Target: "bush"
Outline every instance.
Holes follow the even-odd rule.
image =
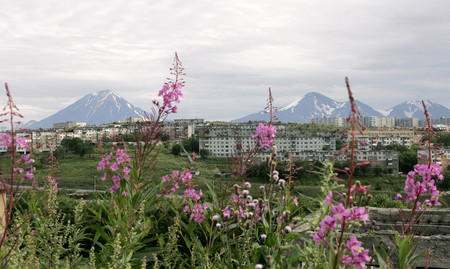
[[[174,144],[172,147],[171,152],[173,155],[178,156],[180,155],[182,148],[180,144]]]
[[[406,207],[403,201],[395,200],[388,195],[386,194],[377,194],[370,200],[369,205],[369,206],[383,208],[404,208]]]

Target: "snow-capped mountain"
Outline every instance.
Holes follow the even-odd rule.
[[[286,106],[279,109],[276,115],[280,122],[309,123],[312,118],[333,117],[347,117],[350,112],[350,102],[338,102],[319,93],[315,92],[310,92],[300,99]],[[269,121],[268,114],[263,111],[259,111],[261,112],[255,113],[232,121],[235,122],[244,122],[252,120],[254,121],[261,120]],[[383,117],[383,115],[369,106],[361,102],[355,101],[362,115],[369,116],[376,116]]]
[[[425,119],[424,109],[421,101],[417,100],[415,101],[408,101],[395,106],[387,110],[386,113],[387,117],[391,117],[393,118],[397,117],[402,118],[412,118],[412,117],[420,119]],[[442,117],[449,118],[450,116],[450,109],[447,108],[437,103],[426,100],[425,103],[430,114],[430,118],[438,118]]]
[[[135,107],[123,98],[109,90],[102,90],[95,93],[92,93],[85,96],[69,106],[50,116],[29,126],[30,129],[47,128],[52,128],[54,123],[71,121],[78,122],[85,122],[89,125],[96,125],[106,123],[110,123],[118,120],[122,121],[129,117],[142,117],[145,113],[142,109]]]

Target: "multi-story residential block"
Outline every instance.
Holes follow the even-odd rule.
[[[396,127],[407,128],[413,128],[418,127],[418,119],[416,118],[395,118],[395,125]]]
[[[434,163],[438,163],[442,164],[444,170],[446,168],[450,165],[450,148],[433,148],[431,152],[431,156],[433,164]],[[427,151],[425,150],[419,150],[417,151],[418,163],[421,164],[426,164],[428,163],[429,155]]]
[[[358,145],[360,150],[372,150],[376,149],[378,145],[385,146],[393,144],[399,144],[410,148],[414,141],[414,132],[410,130],[381,130],[377,131],[371,130],[367,130],[363,133],[356,133],[356,139],[363,142],[369,143],[369,145]],[[349,136],[349,141],[351,138]]]
[[[255,142],[252,138],[255,132],[256,126],[235,125],[237,126],[215,126],[208,132],[216,135],[208,135],[200,138],[199,143],[200,149],[206,149],[210,151],[212,157],[229,157],[234,152],[238,150],[245,152],[249,151],[253,147]],[[274,144],[277,145],[279,158],[282,160],[286,159],[290,153],[308,150],[336,149],[336,141],[339,134],[336,132],[313,132],[302,130],[289,130],[283,125],[277,125],[277,135],[274,139]],[[264,160],[266,153],[262,152],[260,157]]]
[[[367,151],[362,151],[356,154],[356,162],[370,162],[371,166],[377,165],[381,165],[383,169],[387,171],[391,170],[392,173],[398,174],[399,168],[398,152],[393,150],[371,150]],[[336,150],[329,151],[309,151],[293,152],[291,156],[293,160],[304,160],[308,161],[312,164],[318,161],[323,162],[334,162],[336,161],[341,163],[346,162],[350,160],[349,156],[345,154],[337,154],[340,152]]]
[[[345,125],[346,119],[342,117],[324,117],[322,118],[315,118],[311,119],[310,123],[313,124],[321,126],[337,126],[337,127]]]
[[[66,122],[58,123],[54,123],[53,126],[54,129],[70,129],[78,127],[84,127],[86,126],[86,122],[78,122],[68,121]]]
[[[164,128],[164,132],[169,135],[170,139],[176,141],[176,140],[181,141],[186,138],[189,138],[195,135],[199,135],[199,127],[207,125],[206,120],[202,119],[176,119],[171,122],[166,122]]]
[[[395,118],[388,118],[373,116],[362,116],[360,120],[363,125],[367,127],[387,128],[394,128],[395,126]]]

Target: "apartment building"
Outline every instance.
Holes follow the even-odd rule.
[[[414,141],[414,132],[411,130],[366,130],[363,134],[359,133],[356,133],[356,139],[363,142],[369,143],[369,145],[358,145],[359,150],[374,150],[379,145],[385,146],[393,144],[399,144],[410,148]],[[351,137],[348,137],[349,141],[350,141]]]
[[[346,121],[346,119],[342,117],[325,117],[321,118],[315,118],[311,119],[310,123],[315,125],[322,126],[338,126],[336,127],[344,126]]]
[[[370,162],[372,166],[377,165],[381,165],[385,171],[390,171],[394,174],[398,174],[399,168],[398,152],[393,150],[370,150],[366,151],[362,151],[356,154],[356,162]],[[337,154],[340,152],[336,150],[324,151],[317,151],[309,150],[311,151],[292,152],[292,160],[304,160],[308,161],[312,164],[318,161],[323,162],[333,162],[337,161],[341,163],[346,162],[350,160],[349,156],[345,154]]]
[[[277,136],[273,139],[275,146],[276,144],[281,161],[287,158],[289,153],[298,152],[306,150],[321,150],[325,148],[332,149],[336,149],[337,132],[322,132],[318,133],[299,130],[287,130],[284,125],[279,131],[277,130]],[[210,151],[212,157],[229,157],[234,152],[238,150],[246,152],[253,148],[255,143],[251,136],[255,134],[256,125],[253,129],[248,129],[247,132],[245,127],[241,132],[236,132],[236,134],[243,134],[241,135],[232,135],[232,130],[235,130],[234,126],[229,128],[222,126],[218,136],[205,136],[199,138],[199,145],[200,149],[206,149]],[[261,159],[264,160],[266,153],[261,152]],[[219,129],[214,128],[216,132]]]
[[[433,147],[431,156],[433,164],[434,163],[438,163],[442,164],[444,170],[446,168],[450,165],[450,148],[434,148]],[[426,164],[428,163],[429,155],[426,150],[418,150],[417,155],[419,164]]]

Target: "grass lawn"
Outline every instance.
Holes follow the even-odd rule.
[[[100,179],[104,172],[97,170],[99,158],[94,156],[90,157],[83,157],[67,154],[64,159],[59,160],[55,177],[59,178],[59,187],[64,188],[78,188],[95,189],[106,189],[110,187],[110,183],[101,181]],[[215,173],[229,173],[230,170],[227,159],[216,158],[214,159],[199,159],[194,167],[200,170],[200,175],[195,176],[195,184],[205,192],[207,191],[206,183],[218,191],[221,179],[215,178]],[[368,192],[376,196],[384,195],[393,198],[397,193],[402,192],[404,186],[405,176],[397,176],[386,175],[382,176],[360,176],[355,178],[354,181],[358,180],[364,185],[372,185]],[[157,168],[153,173],[152,178],[159,179],[163,176],[170,173],[174,170],[180,170],[191,167],[187,157],[175,156],[171,154],[169,149],[161,146],[157,163]],[[320,194],[319,178],[313,174],[302,174],[298,176],[293,187],[293,194],[306,199],[316,197]],[[250,193],[254,198],[260,197],[259,186],[268,183],[268,179],[250,176],[244,180],[251,182],[252,186]],[[50,172],[50,168],[44,166],[45,158],[41,156],[41,160],[36,162],[41,164],[35,166],[40,166],[35,172],[35,177],[39,184],[43,184],[45,178]],[[10,156],[0,156],[0,171],[9,171]],[[445,207],[450,207],[450,193],[441,197],[441,204]],[[179,192],[185,191],[180,189]]]

